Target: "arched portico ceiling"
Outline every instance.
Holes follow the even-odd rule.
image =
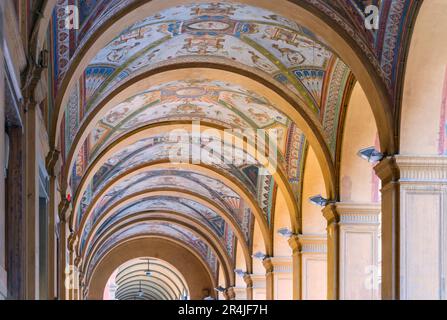
[[[161,62],[180,57],[206,56],[225,59],[230,64],[235,61],[250,68],[262,71],[294,91],[301,104],[319,113],[322,120],[330,122],[324,128],[335,128],[331,121],[337,119],[339,105],[335,105],[340,99],[334,93],[333,87],[346,84],[339,79],[349,73],[349,69],[310,32],[293,22],[262,9],[244,5],[226,3],[214,4],[205,3],[184,5],[170,8],[133,25],[98,53],[86,70],[73,91],[67,105],[65,115],[65,152],[67,152],[83,118],[91,111],[94,105],[110,92],[111,88]],[[336,134],[328,130],[328,140],[331,141]],[[337,65],[337,77],[333,80],[332,73]],[[108,126],[97,128],[106,134]],[[245,119],[238,118],[242,126],[247,124]],[[250,117],[250,110],[245,110],[244,115]],[[220,122],[227,112],[217,117]],[[331,117],[326,116],[327,112],[336,114]],[[204,108],[199,104],[193,108]],[[335,89],[337,94],[341,88]],[[258,115],[254,114],[250,118],[254,118]],[[157,99],[155,94],[151,99]],[[342,66],[344,72],[339,71]]]
[[[141,299],[138,294],[140,289],[149,296],[153,293],[159,296],[160,292],[164,293],[172,300],[177,300],[189,295],[189,290],[186,281],[180,271],[168,263],[162,260],[153,258],[138,258],[127,262],[119,267],[116,271],[116,275],[112,281],[116,286],[114,289],[114,295],[116,299],[122,299],[129,295],[131,299]],[[146,273],[147,269],[151,272],[150,277]]]
[[[258,129],[264,129],[267,135],[274,129],[278,137],[276,140],[279,150],[280,161],[284,167],[284,155],[287,145],[287,136],[293,125],[290,119],[280,112],[263,96],[238,86],[223,82],[206,80],[185,80],[172,82],[154,87],[130,98],[109,110],[101,120],[94,126],[77,155],[75,165],[77,169],[87,166],[104,147],[119,137],[128,132],[142,126],[159,121],[174,120],[199,120],[214,123],[228,129],[242,129],[252,141]],[[85,172],[84,168],[78,176]]]
[[[131,169],[140,167],[147,163],[154,163],[158,161],[164,161],[167,167],[171,160],[169,156],[172,148],[178,148],[178,142],[157,136],[142,139],[133,144],[127,146],[110,157],[98,170],[84,192],[82,198],[75,198],[75,205],[80,200],[80,205],[74,207],[79,209],[75,229],[81,222],[86,212],[90,210],[94,220],[109,206],[115,201],[138,190],[143,190],[152,187],[168,186],[173,187],[179,187],[194,191],[216,201],[231,212],[235,209],[235,201],[241,202],[242,197],[223,183],[213,178],[208,177],[202,173],[192,170],[185,172],[174,170],[176,164],[170,166],[170,170],[160,171],[144,172],[131,176],[109,190],[108,183],[115,178],[126,175]],[[218,154],[210,155],[215,160],[210,165],[231,176],[252,194],[252,199],[257,199],[259,205],[264,211],[267,221],[270,221],[269,192],[272,181],[271,175],[260,176],[261,165],[249,155],[241,151],[237,160],[240,156],[239,167],[232,163],[228,164],[218,158]],[[93,203],[93,199],[103,194],[100,200]],[[92,204],[97,205],[94,209]]]
[[[407,23],[413,20],[419,3],[417,0],[399,1],[382,1],[374,0],[368,1],[350,0],[342,1],[306,0],[301,3],[293,2],[315,12],[336,24],[347,33],[364,53],[381,74],[390,92],[395,96],[397,93],[396,82],[400,72],[399,62],[405,54],[405,50],[398,50],[405,46],[411,23]],[[64,14],[57,14],[66,8],[68,0],[58,2],[54,16],[55,38],[59,40],[55,47],[56,78],[59,84],[69,66],[70,61],[100,26],[104,25],[112,17],[135,6],[139,5],[144,1],[138,0],[85,1],[81,0],[76,1],[80,7],[81,17],[81,26],[79,30],[64,30],[64,23],[58,23],[60,19],[64,19]],[[370,28],[365,28],[365,7],[370,4],[377,5],[380,10],[378,29]]]
[[[150,212],[154,215],[164,213],[170,216],[174,217],[178,215],[197,221],[208,228],[211,232],[217,235],[222,243],[222,247],[226,248],[229,257],[235,260],[235,244],[236,238],[231,226],[217,213],[199,202],[190,199],[177,196],[150,196],[145,198],[136,200],[115,211],[106,217],[98,218],[100,221],[89,220],[82,232],[79,249],[81,256],[85,253],[88,256],[93,245],[112,225],[118,221],[142,212]],[[248,247],[252,238],[253,228],[253,218],[251,212],[241,209],[234,215],[237,220],[246,238],[238,240],[246,242],[243,246]]]
[[[117,244],[126,239],[129,239],[147,236],[162,236],[174,239],[185,244],[196,252],[207,264],[214,277],[217,278],[219,267],[219,262],[216,255],[207,243],[199,236],[190,230],[180,225],[162,221],[153,221],[149,222],[141,222],[136,224],[132,224],[116,232],[107,238],[96,250],[88,263],[86,275],[88,280],[94,268],[102,257]]]

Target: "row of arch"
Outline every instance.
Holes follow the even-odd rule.
[[[262,266],[255,267],[252,255],[259,251],[270,257],[276,256],[275,243],[279,241],[275,229],[279,223],[289,227],[293,234],[303,234],[303,225],[308,224],[312,230],[321,232],[323,220],[314,216],[317,210],[301,199],[320,192],[329,200],[379,202],[379,181],[368,164],[359,164],[355,154],[358,149],[372,143],[386,155],[396,155],[401,147],[411,150],[412,146],[399,140],[399,124],[386,87],[370,60],[340,29],[311,10],[292,1],[281,1],[281,5],[266,1],[239,1],[239,3],[269,11],[300,24],[315,33],[350,69],[358,83],[351,79],[345,90],[344,112],[335,158],[331,152],[321,119],[303,101],[301,97],[263,72],[242,64],[213,56],[175,58],[152,66],[119,83],[98,100],[81,121],[68,146],[64,142],[64,107],[69,104],[73,89],[96,54],[116,39],[117,31],[125,30],[146,17],[148,12],[162,12],[177,5],[176,1],[142,1],[119,12],[114,21],[107,20],[95,30],[76,52],[58,88],[54,109],[54,115],[49,128],[51,148],[63,151],[63,169],[59,179],[63,198],[74,193],[68,213],[69,246],[72,250],[71,259],[85,274],[85,289],[80,295],[87,297],[92,288],[90,283],[112,249],[145,236],[143,231],[130,233],[126,237],[125,231],[134,228],[146,229],[158,239],[178,240],[180,232],[185,238],[184,243],[196,243],[193,250],[189,249],[205,267],[214,287],[222,280],[227,288],[236,284],[234,269],[243,262],[244,272],[251,273]],[[225,135],[231,124],[202,121],[200,130],[210,132],[214,140],[232,146],[243,146],[244,158],[254,158],[255,162],[243,169],[259,170],[264,167],[271,169],[266,176],[273,188],[269,189],[273,209],[264,208],[262,198],[247,185],[248,175],[240,168],[231,170],[211,164],[172,164],[166,156],[168,148],[162,149],[161,156],[152,159],[143,153],[141,160],[110,175],[92,189],[97,174],[107,162],[120,155],[127,147],[144,143],[146,139],[159,142],[174,130],[183,130],[190,137],[194,130],[194,116],[150,121],[135,129],[126,131],[108,141],[87,164],[79,165],[85,145],[97,124],[128,98],[140,95],[149,88],[172,82],[181,81],[187,78],[206,82],[220,81],[241,87],[250,92],[262,93],[265,100],[302,132],[306,142],[300,150],[308,171],[302,169],[300,198],[292,185],[287,166],[281,163],[288,151],[278,151],[274,157],[257,154],[246,140],[235,134]],[[145,210],[140,207],[132,211],[131,207],[144,199],[174,197],[195,203],[196,208],[207,208],[209,216],[222,218],[214,226],[198,216],[193,218],[190,214],[151,205]],[[182,180],[185,184],[143,184],[132,192],[126,193],[136,181],[131,178],[154,173],[179,179],[179,172],[207,176],[211,180],[199,186],[191,179]],[[226,191],[206,196],[196,190],[212,190],[214,185]],[[366,167],[368,171],[367,183],[360,180]],[[37,33],[36,45],[43,43],[43,34]],[[199,1],[202,7],[209,10],[207,1]],[[197,98],[189,96],[182,103],[189,103]],[[181,5],[186,6],[198,1],[182,1]],[[214,228],[218,223],[222,228],[221,235]],[[200,152],[210,152],[200,144]],[[75,180],[78,167],[80,180]],[[279,214],[287,211],[287,219]],[[53,7],[49,0],[47,10]],[[178,225],[176,231],[169,230]],[[236,196],[226,197],[233,192]]]

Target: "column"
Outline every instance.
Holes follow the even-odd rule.
[[[329,204],[322,210],[323,214],[327,221],[327,291],[327,300],[337,300],[340,298],[339,293],[339,247],[339,216],[336,210],[335,204]]]
[[[27,104],[28,109],[25,115],[26,122],[25,129],[26,143],[25,172],[26,186],[25,209],[26,231],[24,240],[26,244],[26,299],[33,300],[38,299],[39,295],[39,235],[38,231],[39,221],[39,179],[38,181],[39,173],[37,159],[38,152],[37,148],[39,135],[36,108],[38,108],[32,101]]]
[[[69,216],[69,203],[64,197],[58,205],[58,214],[59,222],[57,226],[58,234],[58,300],[66,300],[68,297],[68,287],[69,281],[68,277],[70,270],[66,270],[69,265],[67,251],[68,243],[67,239],[69,233],[67,220]]]
[[[377,174],[382,180],[382,298],[387,299],[446,299],[447,235],[447,156],[413,156],[397,155],[399,156],[385,158],[375,168]]]
[[[292,300],[294,288],[293,287],[293,261],[292,257],[273,257],[270,259],[273,267],[273,294],[274,300]]]
[[[375,300],[380,298],[378,287],[379,267],[379,237],[380,215],[380,204],[367,203],[363,204],[359,203],[336,203],[336,209],[340,219],[339,225],[340,239],[340,264],[339,268],[340,274],[340,299],[353,300]]]
[[[6,299],[7,295],[7,289],[6,256],[6,230],[5,225],[6,221],[5,210],[5,178],[4,174],[5,162],[5,156],[6,152],[4,143],[5,139],[5,130],[4,126],[5,122],[5,116],[4,112],[5,108],[5,89],[4,82],[5,78],[3,58],[3,4],[0,4],[0,56],[0,133],[0,300]]]
[[[268,257],[263,260],[263,264],[266,270],[265,280],[266,282],[266,300],[274,300],[274,283],[273,268],[272,257]]]
[[[381,289],[381,295],[384,300],[396,300],[400,299],[399,250],[399,225],[400,195],[399,170],[394,157],[387,157],[377,164],[374,169],[377,175],[381,180],[382,184],[381,195],[382,193],[382,203],[381,207],[382,217],[382,269],[381,276],[382,280]]]
[[[49,216],[48,225],[48,296],[50,300],[52,300],[57,297],[58,288],[57,287],[57,276],[58,272],[57,267],[57,260],[58,256],[57,247],[57,226],[58,220],[57,203],[59,203],[57,180],[57,177],[60,171],[55,171],[60,167],[58,165],[60,154],[57,150],[51,150],[46,159],[46,166],[49,177],[49,201],[48,212]]]
[[[303,300],[323,300],[327,299],[327,239],[325,235],[299,235],[299,243],[301,247],[301,282],[302,286],[301,293]]]
[[[288,241],[290,246],[292,250],[292,276],[293,296],[293,300],[301,300],[302,298],[302,258],[302,247],[300,243],[298,235],[292,235]]]

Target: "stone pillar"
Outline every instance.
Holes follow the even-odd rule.
[[[342,203],[337,203],[336,210],[340,218],[339,226],[340,238],[340,264],[339,268],[340,286],[340,299],[353,300],[374,300],[379,299],[378,280],[379,272],[379,237],[380,215],[380,204]]]
[[[273,294],[274,300],[292,300],[294,288],[293,287],[293,261],[292,257],[273,257],[270,259],[273,267]]]
[[[57,248],[57,233],[58,211],[57,204],[59,200],[57,188],[57,177],[58,173],[60,152],[56,150],[51,150],[46,159],[46,166],[49,177],[49,202],[48,211],[49,215],[48,224],[48,297],[51,301],[57,297],[57,272],[58,274],[57,265],[57,259],[58,255]]]
[[[325,235],[299,235],[299,244],[301,247],[301,281],[302,287],[301,294],[303,300],[323,300],[327,299],[327,239]]]
[[[333,204],[328,204],[323,210],[323,214],[327,221],[327,291],[327,300],[337,300],[340,298],[339,291],[339,265],[340,259],[339,252],[339,216],[336,210],[336,206]]]
[[[274,284],[273,267],[272,258],[268,257],[263,260],[263,264],[266,270],[265,281],[266,279],[266,300],[274,300]]]
[[[67,212],[69,207],[69,203],[66,199],[62,199],[58,207],[59,222],[57,227],[58,233],[58,257],[59,255],[58,264],[58,298],[61,300],[66,300],[68,297],[68,288],[67,283],[69,283],[68,277],[71,270],[67,269],[69,265],[67,254],[68,240],[67,240],[69,232],[68,228],[67,217],[70,215]]]
[[[377,174],[382,180],[382,299],[446,299],[447,237],[447,157],[443,156],[400,156],[384,158],[375,168]]]
[[[8,170],[8,174],[6,192],[8,201],[6,212],[6,225],[8,225],[7,242],[7,254],[8,258],[7,262],[8,278],[8,299],[25,299],[26,275],[26,260],[25,258],[26,244],[24,240],[25,236],[25,213],[24,209],[25,205],[24,187],[24,156],[23,147],[24,145],[22,128],[18,127],[10,127],[8,130],[10,141],[10,162]]]
[[[5,108],[5,79],[3,51],[3,4],[0,4],[0,57],[0,134],[0,300],[6,299],[7,295],[7,284],[6,261],[6,230],[5,226],[6,222],[5,208],[6,210],[5,197],[5,178],[4,174],[5,162],[5,156],[6,152],[4,143],[5,139],[5,116],[4,112]]]
[[[252,287],[253,296],[253,300],[266,300],[266,275],[264,274],[251,274],[250,277],[252,281],[253,286]]]
[[[26,299],[34,300],[39,298],[39,235],[38,231],[39,221],[39,173],[37,160],[38,152],[37,148],[38,144],[37,140],[39,136],[38,128],[37,105],[30,101],[27,105],[27,111],[25,115],[26,123],[25,127],[26,145],[25,169],[26,189],[25,206],[26,216],[26,231],[24,240],[26,244]]]
[[[382,197],[382,204],[381,208],[382,216],[382,269],[381,276],[382,280],[381,289],[381,299],[388,300],[400,299],[400,295],[399,247],[399,226],[400,194],[399,171],[394,157],[387,157],[377,164],[374,169],[377,175],[382,181],[382,187],[381,191]]]
[[[302,251],[301,253],[302,248],[298,235],[293,235],[288,239],[289,245],[292,250],[292,276],[293,296],[293,300],[302,300]]]

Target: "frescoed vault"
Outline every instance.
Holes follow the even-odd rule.
[[[261,234],[259,247],[268,255],[273,254],[273,234],[280,226],[274,225],[277,191],[284,198],[294,234],[300,234],[304,168],[309,149],[316,153],[327,187],[327,195],[336,197],[338,190],[336,171],[346,108],[355,79],[354,72],[339,56],[340,50],[330,47],[331,41],[311,31],[301,23],[277,13],[264,1],[258,6],[252,1],[184,1],[170,6],[154,0],[154,7],[163,9],[142,11],[129,23],[122,23],[96,47],[91,46],[91,40],[110,28],[112,21],[129,18],[125,15],[152,1],[134,0],[59,0],[54,10],[51,33],[54,74],[50,87],[55,103],[51,110],[52,138],[62,158],[60,181],[62,197],[69,199],[69,231],[81,269],[90,275],[98,263],[114,246],[128,239],[150,235],[176,239],[190,247],[207,265],[214,278],[218,278],[219,268],[223,266],[233,273],[238,254],[237,248],[242,247],[248,272],[253,266],[251,258],[256,230]],[[299,6],[331,21],[344,31],[357,51],[364,55],[387,95],[384,99],[394,99],[398,90],[396,83],[401,74],[400,62],[405,51],[399,49],[408,32],[403,23],[414,15],[415,1],[304,0]],[[382,26],[379,30],[364,30],[365,8],[369,3],[379,6]],[[63,9],[72,3],[80,8],[79,29],[63,29]],[[267,156],[250,150],[254,146],[275,151]],[[200,125],[200,138],[195,137],[195,126]],[[267,133],[261,141],[257,134],[262,130]],[[182,129],[185,137],[172,133]]]
[[[163,236],[169,238],[176,239],[185,243],[195,250],[207,264],[213,275],[217,277],[219,262],[213,249],[202,239],[194,232],[180,225],[164,222],[159,222],[155,221],[153,222],[136,223],[109,236],[107,240],[98,247],[95,248],[88,265],[87,277],[91,274],[95,266],[102,257],[113,247],[125,239],[132,238],[149,234],[153,236]]]

